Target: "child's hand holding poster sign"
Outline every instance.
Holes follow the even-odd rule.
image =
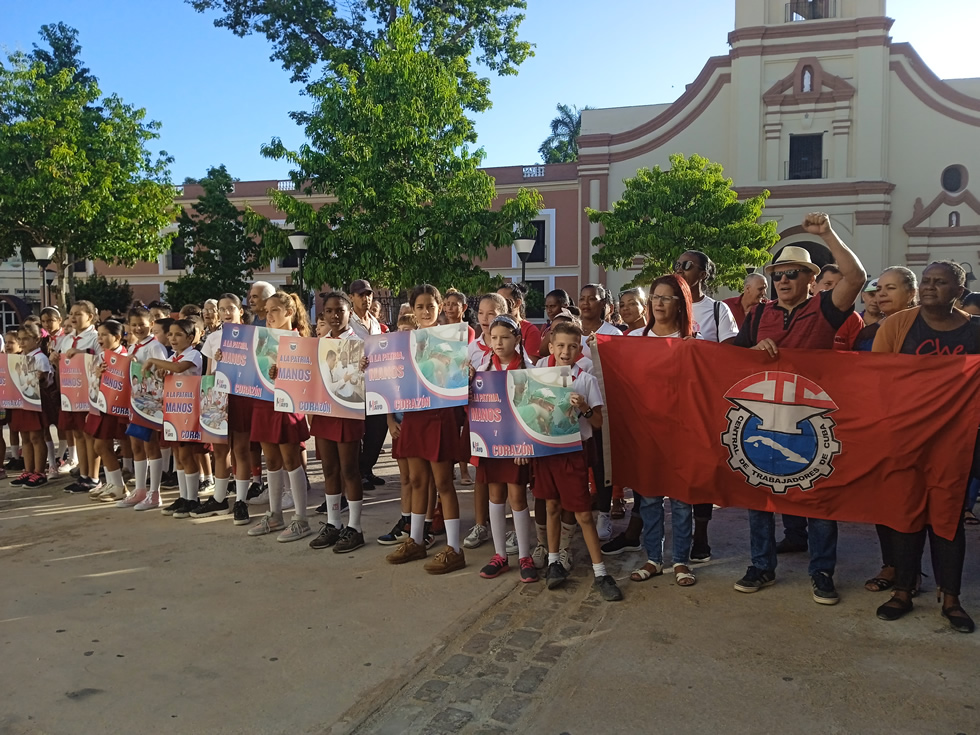
[[[577,410],[572,406],[573,382],[569,366],[548,368],[478,372],[473,382],[469,413],[471,449],[473,456],[494,458],[515,457],[534,457],[566,453],[580,450],[582,445]]]
[[[365,354],[369,360],[366,374],[367,414],[372,415],[443,408],[466,405],[468,396],[467,337],[467,324],[462,323],[370,336],[365,340]]]

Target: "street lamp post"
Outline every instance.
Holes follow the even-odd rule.
[[[303,266],[308,247],[309,236],[305,233],[301,231],[297,231],[287,236],[294,254],[298,257],[299,271],[299,284],[301,296],[304,308],[308,308],[303,278]]]
[[[521,261],[522,267],[522,272],[521,281],[523,284],[526,280],[526,264],[533,250],[536,240],[529,238],[520,238],[513,241],[514,247]]]
[[[45,295],[47,299],[47,304],[51,306],[51,292],[50,290],[55,278],[56,274],[52,271],[45,269],[43,271],[46,289],[45,290]]]
[[[44,293],[45,289],[45,271],[53,258],[55,250],[54,246],[48,246],[40,245],[38,246],[32,246],[31,250],[39,266],[40,270],[39,274],[40,280],[39,295],[42,308],[47,305]]]

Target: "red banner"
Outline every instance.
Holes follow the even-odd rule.
[[[843,521],[878,523],[909,533],[929,524],[943,537],[952,539],[961,516],[980,416],[980,356],[946,357],[781,349],[776,359],[763,352],[697,341],[600,336],[598,370],[604,382],[612,481],[647,495],[664,495],[690,503],[708,503]]]

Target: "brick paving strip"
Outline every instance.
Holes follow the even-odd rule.
[[[364,703],[353,708],[327,732],[381,735],[438,735],[453,733],[480,735],[514,732],[550,674],[569,648],[597,633],[622,603],[605,603],[593,588],[593,574],[582,542],[574,549],[578,561],[564,587],[549,591],[543,579],[534,585],[517,583],[516,567],[497,581],[486,582],[501,585],[501,597],[484,610],[463,619],[410,665],[407,673],[364,695]],[[621,586],[628,585],[628,571],[624,559],[606,559],[607,568]]]

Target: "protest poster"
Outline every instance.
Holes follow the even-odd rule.
[[[79,353],[70,358],[62,356],[58,359],[61,409],[68,412],[87,412],[90,408],[88,388],[88,377],[92,368],[91,364],[95,356],[85,353]]]
[[[131,404],[131,423],[158,431],[162,429],[163,421],[163,406],[164,380],[163,376],[153,369],[144,374],[142,365],[133,360],[130,366]]]
[[[200,420],[201,412],[201,378],[197,376],[184,376],[177,374],[170,374],[164,378],[163,409],[163,437],[165,441],[203,442]]]
[[[104,369],[101,376],[90,387],[89,391],[91,408],[95,409],[102,413],[129,420],[130,414],[130,398],[131,394],[129,376],[132,359],[126,355],[109,352],[105,352]],[[102,362],[94,358],[89,368],[90,374],[94,375],[94,369]]]
[[[6,409],[19,407],[23,400],[13,383],[8,364],[8,353],[0,353],[0,408]]]
[[[235,395],[273,402],[275,386],[274,381],[270,376],[270,368],[276,365],[279,340],[283,337],[293,336],[293,332],[236,324],[223,324],[220,349],[221,360],[217,362],[215,373],[215,385],[217,390]]]
[[[275,407],[277,411],[329,416],[350,419],[363,419],[365,414],[364,374],[360,368],[365,343],[357,339],[306,338],[291,336],[280,338],[275,386]]]
[[[7,407],[22,410],[37,412],[41,412],[41,399],[39,381],[36,363],[33,357],[20,354],[9,354],[8,359],[8,374],[17,393],[12,402],[16,404]]]
[[[573,452],[582,449],[577,412],[571,403],[573,377],[568,366],[527,370],[487,371],[478,373],[473,381],[469,412],[471,450],[473,456],[490,458],[535,457]]]
[[[228,394],[215,389],[215,375],[209,375],[201,378],[200,399],[200,423],[203,442],[208,443],[228,444]]]
[[[366,373],[367,414],[372,415],[443,408],[467,405],[469,374],[465,365],[467,358],[467,324],[461,323],[433,327],[424,329],[369,336],[365,342],[365,353],[369,361]]]

